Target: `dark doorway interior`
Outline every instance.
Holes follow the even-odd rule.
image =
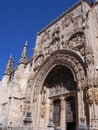
[[[53,114],[53,122],[56,127],[59,126],[60,126],[60,99],[59,101],[58,99],[54,101]]]
[[[75,98],[73,97],[68,97],[66,101],[66,122],[67,130],[76,130],[76,117],[75,104]]]
[[[76,123],[74,122],[69,122],[71,123],[67,123],[67,130],[76,130]]]

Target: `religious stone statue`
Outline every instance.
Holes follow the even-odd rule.
[[[46,108],[45,104],[42,103],[41,106],[41,117],[44,118],[46,110]]]
[[[61,103],[61,110],[64,110],[65,106],[65,101],[63,96],[60,97]]]
[[[94,99],[96,104],[98,105],[98,89],[97,85],[94,85],[93,91],[94,93]]]
[[[87,91],[87,95],[88,103],[91,105],[93,102],[93,94],[92,85],[89,85],[89,87]]]

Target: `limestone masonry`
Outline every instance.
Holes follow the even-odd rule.
[[[81,123],[80,119],[85,118],[85,125],[91,130],[98,130],[98,2],[97,0],[92,3],[86,0],[81,0],[68,10],[62,14],[56,19],[38,33],[37,36],[36,45],[34,49],[34,53],[31,58],[27,58],[27,51],[28,43],[26,42],[23,49],[19,63],[16,68],[14,68],[12,55],[10,58],[6,67],[4,74],[0,83],[0,124],[4,126],[8,126],[9,124],[13,126],[21,127],[25,125],[30,126],[35,130],[48,130],[49,121],[53,121],[54,127],[58,126],[63,130],[77,130]]]

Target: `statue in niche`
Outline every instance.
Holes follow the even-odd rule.
[[[94,58],[92,50],[88,47],[86,47],[85,50],[86,54],[85,61],[87,66],[91,64],[94,64]]]
[[[60,42],[59,44],[60,38],[60,34],[59,36],[60,31],[60,27],[56,25],[56,26],[52,34],[52,39],[50,49],[50,53],[55,52],[53,51],[58,50],[60,45],[59,46]]]
[[[98,88],[96,84],[94,84],[93,93],[94,91],[94,99],[96,104],[98,105]]]
[[[89,87],[87,91],[87,96],[88,102],[90,105],[93,104],[93,92],[92,85],[89,85]]]
[[[47,96],[47,92],[46,94],[47,90],[46,92],[47,89],[45,85],[42,92],[42,103],[44,103],[45,104]]]
[[[37,100],[37,90],[35,88],[33,96],[33,102],[36,102]]]
[[[60,97],[61,103],[61,110],[64,110],[65,108],[65,101],[63,96]]]
[[[41,106],[41,113],[40,113],[42,118],[44,118],[46,112],[46,108],[45,104],[42,103]]]
[[[51,101],[50,104],[50,111],[52,114],[53,110],[53,101]]]
[[[46,86],[43,88],[42,95],[41,108],[41,117],[44,118],[46,111],[46,97],[47,99],[46,90]]]

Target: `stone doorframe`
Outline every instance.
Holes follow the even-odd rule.
[[[81,88],[85,87],[84,84],[85,84],[86,68],[86,67],[83,61],[79,55],[72,51],[68,50],[60,50],[56,51],[50,55],[40,68],[37,73],[35,79],[35,85],[34,90],[38,90],[37,95],[38,95],[37,98],[37,107],[36,109],[37,111],[36,114],[36,122],[35,127],[38,127],[39,121],[39,110],[38,111],[37,109],[39,109],[40,108],[40,94],[42,90],[45,80],[49,73],[55,66],[60,65],[64,65],[68,67],[71,71],[72,72],[74,77],[74,82],[75,80],[77,84],[77,88],[78,94],[77,93],[78,105],[78,124],[79,126],[79,121],[80,117],[84,116],[85,115],[84,112],[83,103],[84,105],[83,98],[83,89]],[[82,107],[82,111],[81,109]]]
[[[60,126],[62,130],[65,130],[66,128],[67,127],[65,121],[66,123],[66,99],[69,97],[74,97],[75,99],[75,108],[79,107],[78,106],[77,101],[77,97],[76,99],[77,95],[77,90],[73,90],[72,92],[64,93],[57,96],[58,95],[50,97],[49,96],[50,102],[50,115],[49,113],[50,117],[50,119],[53,115],[53,102],[57,99],[61,100],[60,101],[60,106],[61,110],[60,117]],[[76,113],[76,126],[77,128],[78,120],[78,113]]]

